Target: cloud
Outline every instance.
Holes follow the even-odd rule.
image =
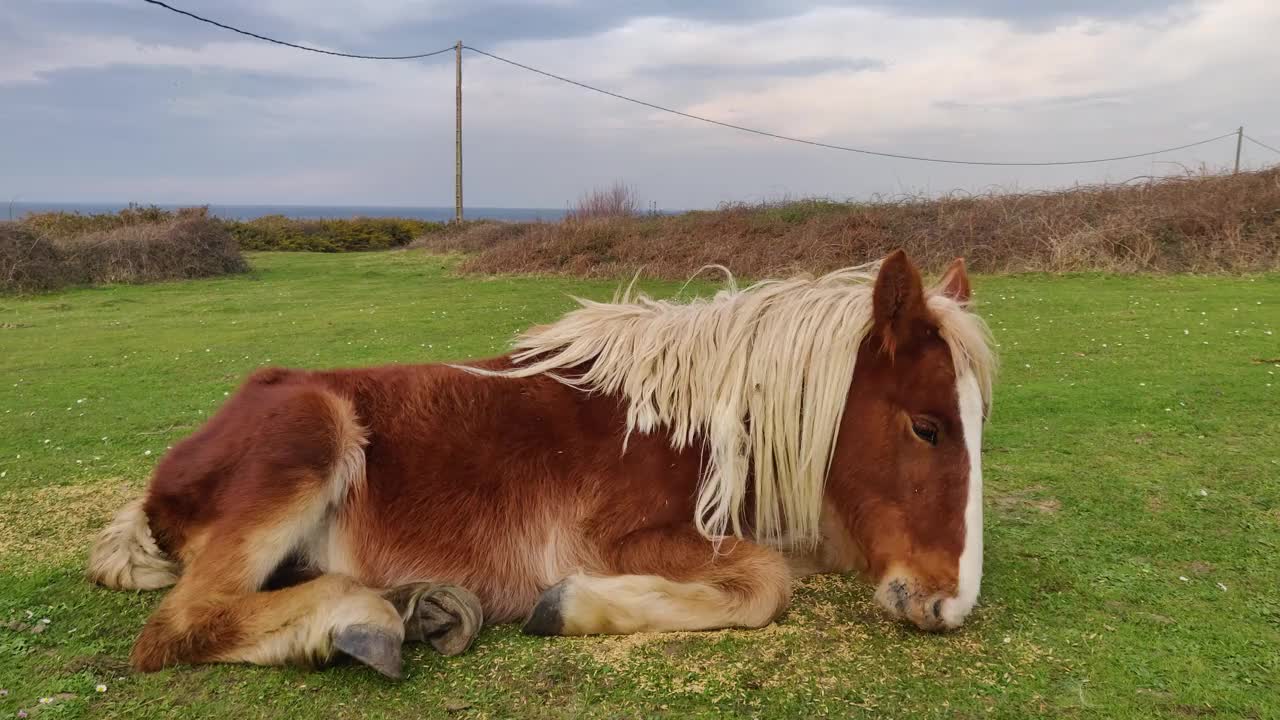
[[[1186,142],[1246,123],[1258,137],[1280,139],[1276,101],[1260,69],[1280,63],[1280,6],[1266,0],[1211,0],[1194,4],[945,2],[811,6],[794,3],[588,3],[580,0],[440,2],[191,1],[182,6],[301,42],[352,51],[407,52],[461,36],[478,47],[618,92],[730,122],[833,143],[940,156],[1018,160],[1119,154]],[[325,57],[244,38],[164,12],[111,0],[10,0],[0,10],[0,120],[12,149],[0,171],[0,196],[160,201],[448,204],[452,198],[453,70],[451,55],[422,62],[374,62]],[[790,193],[845,197],[912,189],[980,188],[992,183],[1030,187],[1126,177],[1159,169],[1151,160],[1063,169],[1003,169],[924,166],[791,145],[701,124],[569,86],[469,53],[464,64],[467,198],[477,205],[561,206],[589,186],[625,178],[665,207],[686,207]],[[1211,146],[1175,156],[1185,162],[1228,159],[1227,149]]]
[[[770,63],[717,63],[659,64],[639,69],[637,73],[648,73],[658,78],[679,79],[686,82],[693,79],[714,80],[729,78],[796,77],[807,77],[829,73],[883,70],[886,63],[874,58],[816,58],[802,58]]]

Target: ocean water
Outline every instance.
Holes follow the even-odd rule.
[[[301,219],[325,219],[362,217],[398,217],[443,222],[454,218],[454,207],[302,205],[231,205],[209,204],[210,214],[227,219],[248,220],[268,215],[280,215]],[[86,214],[115,212],[127,207],[128,203],[28,202],[17,201],[10,204],[0,204],[0,219],[17,219],[26,213],[60,211]],[[556,221],[562,219],[566,211],[562,209],[534,208],[468,207],[463,210],[466,219],[486,219],[506,221]],[[192,205],[158,204],[160,208],[175,209]]]

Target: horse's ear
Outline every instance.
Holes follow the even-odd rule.
[[[963,257],[957,257],[948,267],[935,287],[934,292],[950,298],[960,304],[966,304],[971,298],[971,287]]]
[[[881,335],[885,351],[891,353],[901,341],[906,340],[916,320],[927,316],[923,285],[920,273],[903,250],[899,249],[890,254],[882,263],[873,289],[873,319],[875,331]]]

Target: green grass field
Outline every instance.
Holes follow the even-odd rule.
[[[453,275],[448,259],[404,252],[348,255],[256,255],[253,275],[207,281],[79,290],[32,297],[0,297],[0,690],[0,717],[226,717],[958,717],[1280,717],[1280,275],[1225,277],[1016,276],[975,278],[978,301],[996,334],[1003,363],[985,446],[987,556],[983,600],[966,628],[949,635],[926,635],[882,618],[867,587],[848,577],[820,577],[799,584],[790,613],[764,631],[563,639],[524,638],[512,626],[486,629],[469,655],[445,660],[420,647],[407,653],[408,680],[398,685],[353,665],[319,671],[221,666],[133,675],[125,665],[130,644],[160,594],[113,593],[86,585],[80,574],[89,539],[122,502],[142,491],[148,471],[169,445],[196,427],[252,368],[266,363],[312,367],[455,359],[500,351],[514,331],[569,309],[568,293],[607,298],[615,284],[538,279],[477,279]],[[676,284],[649,284],[654,293],[674,293]]]

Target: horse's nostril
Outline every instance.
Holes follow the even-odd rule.
[[[942,601],[943,600],[939,599],[934,602],[932,608],[933,616],[937,619],[941,619]]]

